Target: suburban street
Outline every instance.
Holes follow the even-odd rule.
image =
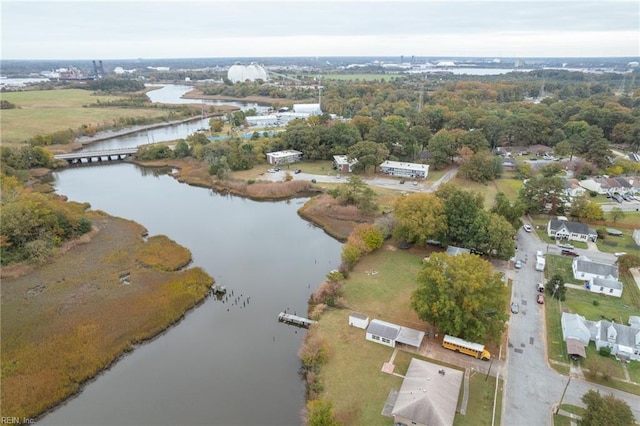
[[[515,257],[523,261],[523,269],[511,271],[508,275],[513,278],[512,300],[520,304],[519,314],[512,314],[509,324],[509,339],[505,377],[502,424],[507,425],[533,425],[552,424],[552,419],[554,404],[558,404],[569,377],[561,375],[550,368],[547,362],[544,314],[544,307],[536,303],[536,283],[542,281],[542,272],[535,271],[535,256],[537,249],[547,253],[547,244],[540,241],[535,232],[528,234],[522,228],[518,232],[518,249]],[[633,411],[636,420],[640,420],[640,407],[637,396],[587,382],[578,377],[572,377],[562,402],[582,406],[581,397],[589,388],[598,390],[603,394],[611,393],[627,402]],[[610,263],[615,262],[615,256],[590,250],[576,250],[594,260]],[[550,245],[548,253],[560,254],[556,246]]]

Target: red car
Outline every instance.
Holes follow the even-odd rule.
[[[577,257],[580,255],[574,251],[570,250],[562,250],[560,254],[570,256]]]
[[[538,294],[537,297],[537,303],[540,304],[544,304],[544,295],[542,294]]]

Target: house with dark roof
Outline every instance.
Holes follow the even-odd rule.
[[[420,360],[413,358],[405,375],[403,382],[399,391],[391,390],[386,406],[391,407],[391,411],[383,410],[383,414],[392,417],[395,425],[449,426],[453,425],[463,378],[462,371]]]
[[[573,259],[572,268],[574,279],[586,282],[596,278],[611,280],[619,280],[618,266],[614,265],[605,264],[594,262],[583,256],[581,256]]]
[[[550,220],[547,225],[547,232],[548,236],[557,240],[566,240],[581,241],[585,242],[590,241],[595,241],[597,238],[597,234],[589,229],[588,225],[578,222],[573,222],[561,220]]]

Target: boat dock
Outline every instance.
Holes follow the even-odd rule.
[[[295,315],[282,312],[278,316],[278,320],[281,322],[307,328],[316,322],[307,318],[302,317]]]

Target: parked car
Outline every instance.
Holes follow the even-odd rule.
[[[519,311],[519,307],[518,303],[514,302],[512,302],[511,307],[511,311],[513,314],[517,314]]]
[[[300,169],[296,169],[294,173],[297,174],[301,173],[303,171]]]
[[[627,254],[626,252],[617,252],[613,254],[617,257],[623,256]]]
[[[268,173],[275,173],[278,171],[275,169],[268,169]]]
[[[417,187],[418,183],[417,181],[413,181],[412,183],[415,187],[416,185]]]
[[[563,255],[577,257],[580,255],[576,252],[571,250],[562,250],[561,253]]]
[[[531,233],[532,231],[532,227],[529,225],[524,225],[523,228],[526,232]]]
[[[542,294],[538,294],[537,297],[537,303],[540,304],[544,304],[544,295]]]
[[[400,180],[399,182],[400,184],[404,184],[405,182],[404,178],[403,180]]]
[[[563,249],[572,250],[575,248],[573,245],[565,243],[562,243],[558,244],[558,247]]]
[[[521,260],[516,260],[514,265],[515,269],[520,269],[522,268],[522,264]]]

